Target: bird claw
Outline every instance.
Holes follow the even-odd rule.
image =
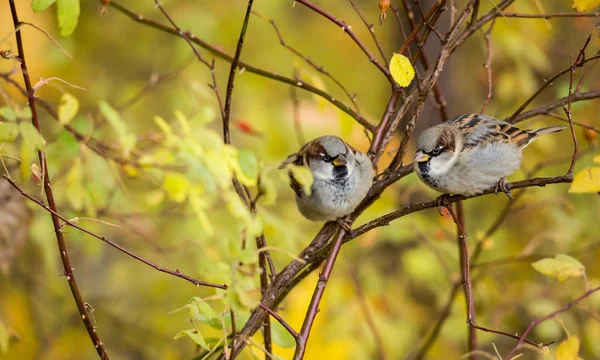
[[[511,199],[512,200],[514,200],[514,197],[513,197],[509,188],[507,188],[507,183],[505,179],[506,178],[501,178],[500,180],[495,187],[494,192],[497,195],[499,191],[501,191],[505,193],[507,197]]]
[[[350,219],[343,217],[345,218],[339,218],[334,221],[340,226],[340,227],[346,231],[346,233],[351,233],[352,231],[351,226],[352,222]]]
[[[450,195],[448,194],[442,194],[441,196],[437,198],[437,209],[440,216],[444,216],[442,209],[444,207],[448,209],[450,205],[449,200]]]

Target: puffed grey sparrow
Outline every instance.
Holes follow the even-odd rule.
[[[299,151],[291,155],[281,164],[280,168],[285,168],[289,163],[298,166],[304,166],[310,169],[314,179],[310,195],[304,192],[302,187],[289,171],[290,185],[296,195],[296,203],[301,214],[309,220],[318,221],[328,221],[337,220],[351,213],[366,195],[371,185],[374,171],[372,164],[366,155],[355,149],[336,136],[323,136],[313,140],[301,147]]]
[[[414,168],[420,179],[432,189],[448,194],[476,195],[495,186],[496,194],[500,189],[512,198],[511,194],[505,186],[505,177],[519,169],[522,156],[522,150],[540,135],[552,133],[563,130],[567,126],[556,126],[532,130],[522,130],[509,123],[482,114],[473,114],[460,116],[428,129],[423,132],[418,141],[418,147],[414,161]]]

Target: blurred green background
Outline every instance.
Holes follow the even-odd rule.
[[[207,302],[218,314],[233,307],[241,323],[259,299],[256,255],[247,214],[237,215],[230,189],[219,188],[219,170],[198,168],[189,171],[169,170],[169,166],[219,163],[222,153],[206,151],[221,134],[221,123],[208,69],[197,61],[184,40],[138,24],[109,7],[102,13],[99,1],[82,1],[79,24],[71,37],[60,38],[54,8],[34,14],[29,1],[17,0],[20,18],[47,30],[73,58],[69,58],[40,32],[28,26],[22,29],[31,81],[58,77],[86,91],[53,80],[35,93],[56,108],[63,93],[70,92],[81,104],[70,126],[110,146],[114,157],[150,160],[159,165],[139,169],[100,157],[42,110],[39,115],[59,213],[69,218],[94,218],[104,222],[80,220],[83,226],[160,265],[211,282],[234,284],[235,295],[200,287],[155,271],[73,228],[64,228],[71,258],[83,297],[93,308],[97,331],[114,359],[182,359],[194,357],[198,347],[188,338],[173,340],[175,333],[196,327],[212,346],[224,335],[211,321],[189,323],[187,310],[173,313],[195,297],[210,298]],[[346,244],[329,283],[309,341],[306,359],[372,359],[382,352],[390,359],[404,359],[425,340],[460,275],[453,221],[432,209],[405,217]],[[599,285],[600,199],[596,196],[567,194],[568,184],[529,189],[517,201],[501,227],[490,236],[483,237],[508,202],[505,196],[486,196],[465,202],[467,230],[471,247],[481,240],[483,249],[473,274],[478,324],[512,333],[524,331],[531,317],[562,307],[585,290],[581,277],[559,282],[535,272],[530,263],[566,252],[585,265],[590,283]],[[91,359],[96,357],[65,281],[49,214],[21,198],[4,180],[0,190],[0,292],[0,325],[11,340],[1,359]],[[232,112],[232,144],[253,159],[269,187],[270,201],[259,202],[259,231],[263,228],[278,270],[310,242],[321,226],[300,217],[284,175],[277,171],[278,163],[301,145],[300,140],[327,134],[337,135],[364,152],[370,144],[359,124],[329,103],[306,92],[241,70],[236,78]],[[264,18],[274,19],[286,42],[325,68],[356,97],[362,115],[377,124],[389,97],[389,84],[341,29],[301,5],[286,1],[256,1],[250,22],[241,60],[287,77],[298,77],[350,104],[341,88],[280,45],[275,31]],[[545,80],[569,65],[570,55],[574,59],[589,33],[594,33],[587,54],[595,54],[600,47],[596,17],[541,19],[498,18],[491,35],[493,95],[485,114],[502,118],[511,115]],[[450,116],[481,111],[487,92],[484,32],[478,31],[449,60],[439,82]],[[166,1],[161,2],[178,25],[210,44],[233,55],[247,3],[243,1]],[[600,358],[600,295],[595,295],[578,307],[536,328],[532,336],[535,342],[563,341],[567,332],[581,338],[581,358]],[[559,175],[567,171],[572,144],[568,131],[539,139],[525,151],[523,167],[508,180],[523,179],[537,164],[554,159],[564,159],[543,168],[537,175]],[[467,330],[464,298],[460,290],[438,337],[425,358],[454,359],[464,355]],[[391,187],[356,223],[360,224],[409,203],[437,197],[411,174]],[[355,1],[374,28],[388,60],[404,41],[392,10],[381,27],[377,22],[380,11],[375,0]],[[279,312],[296,329],[300,329],[317,277],[316,271],[289,294]],[[316,2],[349,24],[366,45],[376,53],[368,31],[348,1],[330,0]],[[572,12],[570,1],[519,0],[506,11],[527,13]],[[134,152],[124,157],[118,131],[97,104],[103,100],[118,112],[129,133],[138,136]],[[17,53],[8,1],[0,2],[0,49]],[[573,104],[573,120],[600,128],[600,102],[596,99]],[[575,170],[592,165],[596,132],[576,128],[583,154]],[[480,348],[494,355],[493,344],[505,355],[515,344],[510,338],[478,332]],[[23,178],[15,161],[5,159],[13,179],[33,196],[40,197],[39,181],[33,177]],[[166,24],[152,0],[133,0],[121,4],[146,17]],[[562,77],[539,96],[533,107],[567,95],[569,77]],[[2,105],[21,110],[27,99],[1,78]],[[192,131],[185,143],[204,149],[198,163],[183,144],[184,125],[176,119],[176,110],[188,119]],[[441,119],[430,99],[419,121],[417,131],[438,123]],[[225,94],[229,63],[216,58],[216,77],[221,97]],[[600,88],[600,68],[594,67],[586,75],[581,91]],[[154,116],[162,117],[179,137],[167,145]],[[542,115],[519,125],[523,127],[550,126],[561,121]],[[1,153],[20,158],[20,139],[3,144]],[[439,41],[433,35],[425,47],[431,62],[436,58]],[[294,352],[280,338],[274,353],[286,359]],[[265,357],[256,344],[240,358]],[[14,60],[1,60],[2,73],[18,67]],[[447,31],[448,10],[437,24],[439,32]],[[249,238],[250,253],[238,248],[243,237]],[[480,15],[492,8],[491,2],[482,1]],[[296,109],[301,127],[300,135],[293,124]],[[523,350],[526,358],[542,357],[531,350]],[[401,2],[392,2],[406,21]],[[241,269],[237,264],[241,258],[252,259]],[[399,143],[399,134],[387,150],[393,151]],[[201,54],[211,62],[213,56],[200,48]],[[410,145],[406,161],[412,159],[414,145]],[[19,70],[11,78],[23,83]],[[384,346],[377,345],[373,325]],[[263,338],[258,334],[253,340],[260,346]],[[390,159],[384,154],[379,170]],[[466,1],[455,1],[460,10]],[[422,1],[425,10],[432,2]]]

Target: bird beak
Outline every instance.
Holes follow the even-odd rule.
[[[332,162],[334,166],[340,166],[348,164],[346,158],[342,155],[341,155],[339,156],[332,161],[334,162]]]
[[[415,157],[414,161],[418,163],[426,162],[430,160],[430,156],[421,152],[418,152]]]

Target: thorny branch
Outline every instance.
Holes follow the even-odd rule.
[[[581,296],[570,302],[563,307],[557,310],[547,314],[538,318],[533,318],[528,326],[521,336],[520,335],[519,341],[506,357],[507,360],[513,359],[513,354],[522,346],[525,341],[525,339],[533,329],[543,322],[553,318],[560,314],[569,310],[574,306],[578,304],[587,298],[594,293],[600,290],[600,286],[595,288],[586,290]]]
[[[228,288],[226,284],[215,284],[197,280],[181,272],[179,269],[173,270],[155,264],[128,250],[106,238],[78,225],[73,221],[68,219],[46,205],[41,201],[28,194],[6,175],[4,175],[5,180],[9,182],[21,195],[33,202],[51,214],[64,222],[64,224],[60,225],[59,232],[62,232],[62,227],[66,224],[76,229],[102,241],[114,248],[139,261],[161,272],[181,278],[197,286],[205,286],[217,288],[225,290]]]
[[[423,107],[425,101],[433,89],[446,61],[455,50],[475,32],[498,17],[507,16],[502,12],[515,0],[503,0],[487,13],[477,17],[479,1],[472,1],[455,17],[454,1],[450,1],[452,21],[450,31],[443,37],[433,28],[437,19],[426,15],[421,22],[405,40],[404,48],[416,39],[419,52],[431,31],[441,38],[442,44],[438,58],[431,68],[424,63],[428,69],[418,85],[405,94],[397,90],[395,85],[379,125],[375,127],[358,113],[329,94],[299,80],[286,77],[243,63],[239,59],[252,2],[250,0],[235,56],[231,56],[197,38],[189,32],[182,32],[172,22],[173,28],[147,19],[109,0],[98,0],[104,5],[111,6],[135,21],[167,33],[182,37],[193,47],[192,43],[200,46],[219,57],[231,62],[231,70],[228,84],[224,118],[229,118],[235,72],[237,68],[243,68],[255,74],[307,90],[324,98],[354,118],[368,130],[375,134],[369,152],[375,162],[386,148],[402,119],[408,116],[408,124],[404,132],[404,138],[392,164],[375,182],[367,197],[348,219],[352,221],[379,196],[389,186],[410,172],[410,167],[401,167],[405,151]],[[301,331],[294,335],[294,329],[287,328],[298,342],[295,358],[302,358],[311,327],[315,319],[323,292],[342,244],[377,227],[387,225],[391,221],[415,212],[437,207],[439,199],[432,201],[408,205],[396,211],[373,220],[348,233],[332,224],[326,224],[308,247],[301,252],[299,257],[304,263],[294,260],[272,279],[271,283],[264,287],[261,280],[263,298],[260,306],[253,310],[249,320],[238,333],[232,348],[233,358],[248,344],[250,337],[261,327],[268,312],[284,325],[286,321],[273,315],[273,309],[297,283],[326,260],[326,265],[319,279]],[[540,114],[548,113],[555,108],[578,101],[600,97],[600,91],[581,93],[577,89],[572,93],[572,80],[569,96],[521,114],[516,113],[511,120],[518,121]],[[394,84],[387,68],[379,63],[346,23],[308,1],[296,0],[341,27],[367,56],[372,63]],[[507,188],[516,189],[572,182],[572,173],[562,176],[535,178],[507,184]],[[455,195],[446,199],[448,204],[475,197]],[[441,12],[446,1],[438,1],[430,11],[435,10],[433,14]],[[29,92],[30,105],[34,111],[36,101]],[[477,327],[481,330],[509,336],[503,332]],[[224,137],[228,143],[227,121],[224,121]],[[481,248],[478,243],[472,257],[477,258]],[[424,26],[425,30],[419,42],[418,33]],[[338,234],[334,241],[327,242],[337,230]],[[566,71],[573,73],[576,62]],[[518,345],[523,343],[527,334],[523,334]],[[456,285],[452,293],[453,298],[460,285]],[[54,209],[53,219],[59,217]],[[541,14],[552,17],[558,14]],[[568,119],[572,128],[572,121],[567,113]],[[490,194],[491,190],[477,196]],[[271,353],[265,343],[266,352]],[[468,313],[472,313],[471,305]]]
[[[38,157],[42,173],[43,187],[50,209],[54,212],[51,216],[64,273],[81,317],[87,332],[94,346],[99,357],[104,360],[108,360],[109,358],[104,345],[100,338],[88,313],[82,296],[74,274],[64,236],[61,230],[60,225],[59,218],[56,213],[57,209],[50,178],[47,167],[45,153],[38,149]],[[35,99],[25,55],[21,31],[17,31],[21,25],[14,0],[9,0],[9,3],[14,27],[20,65],[27,93],[28,100],[32,115],[32,123],[39,133],[40,128]]]

